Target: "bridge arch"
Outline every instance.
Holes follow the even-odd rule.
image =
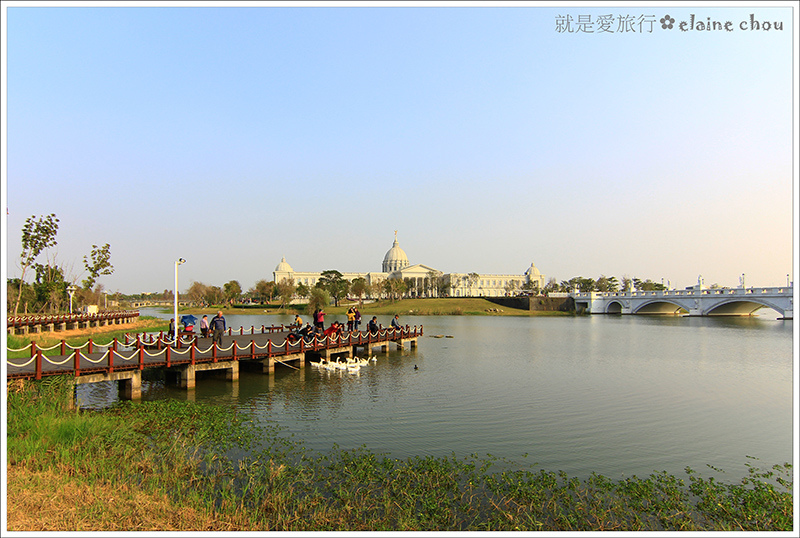
[[[706,315],[713,316],[719,316],[730,315],[737,316],[752,315],[757,311],[763,308],[768,308],[772,309],[782,316],[786,313],[783,310],[768,301],[762,300],[744,299],[731,299],[719,303],[715,305],[706,312]]]
[[[607,314],[622,314],[623,306],[621,302],[614,300],[607,304],[605,312]]]
[[[662,315],[681,315],[686,314],[689,312],[687,308],[676,302],[663,299],[656,299],[658,300],[649,301],[642,304],[635,308],[631,313],[645,315],[649,314]]]

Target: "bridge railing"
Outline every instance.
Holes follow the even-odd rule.
[[[14,328],[29,326],[79,322],[90,321],[98,321],[139,317],[139,311],[106,311],[94,313],[42,315],[9,316],[7,320],[7,327]]]
[[[573,293],[572,296],[576,298],[611,297],[627,298],[658,297],[696,297],[722,295],[742,296],[753,295],[791,295],[793,292],[793,286],[782,286],[780,287],[724,288],[686,289],[681,290],[677,289],[672,290],[612,292],[581,292]]]
[[[30,358],[7,359],[7,379],[18,378],[29,378],[40,379],[44,376],[70,374],[79,377],[82,373],[108,372],[164,366],[169,367],[175,364],[195,364],[199,360],[206,362],[210,361],[270,358],[309,351],[392,341],[422,336],[423,326],[406,327],[401,329],[382,328],[375,332],[361,331],[325,336],[315,335],[311,342],[301,338],[297,341],[290,341],[288,336],[281,342],[274,342],[270,339],[263,345],[256,344],[255,339],[241,346],[235,339],[226,347],[220,347],[214,341],[205,349],[200,348],[196,338],[192,339],[185,348],[181,346],[181,338],[176,342],[162,334],[157,335],[142,333],[132,336],[126,333],[124,343],[115,338],[110,344],[97,344],[91,340],[80,346],[71,346],[64,341],[49,348],[40,348],[33,342],[24,348],[7,350],[11,352],[19,352],[30,349]],[[60,350],[60,355],[48,357],[44,352],[56,349]],[[81,368],[81,359],[90,362],[93,366]],[[44,371],[45,362],[58,368]],[[101,357],[93,358],[88,355],[102,352]],[[21,370],[34,364],[32,372]],[[152,359],[163,359],[157,362]],[[155,352],[150,351],[155,346]]]

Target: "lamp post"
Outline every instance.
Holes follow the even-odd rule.
[[[73,296],[77,288],[74,284],[72,284],[66,288],[67,293],[68,291],[70,303],[69,304],[69,313],[72,314],[72,302]]]
[[[745,279],[745,273],[742,273],[742,278],[741,276],[742,284],[742,288],[744,289],[746,288]]]
[[[175,273],[174,296],[174,340],[177,341],[178,335],[178,266],[185,263],[186,259],[180,258],[175,262]]]

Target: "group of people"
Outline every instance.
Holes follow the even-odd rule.
[[[308,340],[315,335],[323,336],[340,335],[345,332],[345,324],[335,320],[326,330],[324,322],[325,313],[322,308],[317,308],[312,315],[313,326],[308,322],[303,327],[303,321],[299,314],[295,316],[294,325],[296,326],[295,335],[304,337]],[[358,331],[361,323],[361,314],[357,307],[353,306],[347,312],[346,332]],[[376,333],[380,330],[380,326],[377,321],[377,317],[374,315],[367,325],[367,330],[371,333]],[[391,322],[392,329],[402,329],[399,320],[399,315],[395,315]]]
[[[217,315],[212,318],[210,322],[207,315],[203,315],[200,325],[200,330],[203,337],[212,336],[212,341],[222,346],[222,337],[226,328],[226,321],[221,311],[218,311]],[[175,328],[175,322],[174,318],[170,318],[169,334],[174,334]],[[195,326],[191,325],[185,324],[184,330],[192,332]]]
[[[313,314],[313,327],[309,322],[303,327],[303,321],[299,314],[295,317],[294,324],[297,328],[295,332],[296,337],[302,337],[309,340],[315,335],[324,336],[341,335],[345,329],[345,324],[335,321],[326,329],[324,325],[325,312],[318,307]],[[222,336],[227,328],[225,319],[220,310],[210,321],[207,315],[203,315],[200,325],[201,334],[205,338],[211,335],[213,342],[222,345]],[[347,311],[347,332],[358,331],[361,323],[361,313],[355,305]],[[374,315],[367,325],[369,333],[376,333],[381,329]],[[399,320],[399,315],[395,315],[391,323],[392,329],[402,329]],[[173,317],[170,321],[170,334],[174,334],[175,326]]]

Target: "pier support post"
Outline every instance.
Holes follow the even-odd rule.
[[[225,370],[226,374],[226,379],[229,381],[238,381],[239,377],[239,361],[232,361],[232,365],[231,368]]]
[[[275,363],[273,358],[268,358],[261,361],[262,369],[262,373],[270,376],[274,375],[275,369]]]
[[[120,399],[129,400],[141,400],[141,371],[135,370],[131,378],[125,379],[118,380],[119,394]]]
[[[181,371],[180,384],[181,388],[190,389],[194,389],[196,384],[196,372],[195,365],[186,365]]]

